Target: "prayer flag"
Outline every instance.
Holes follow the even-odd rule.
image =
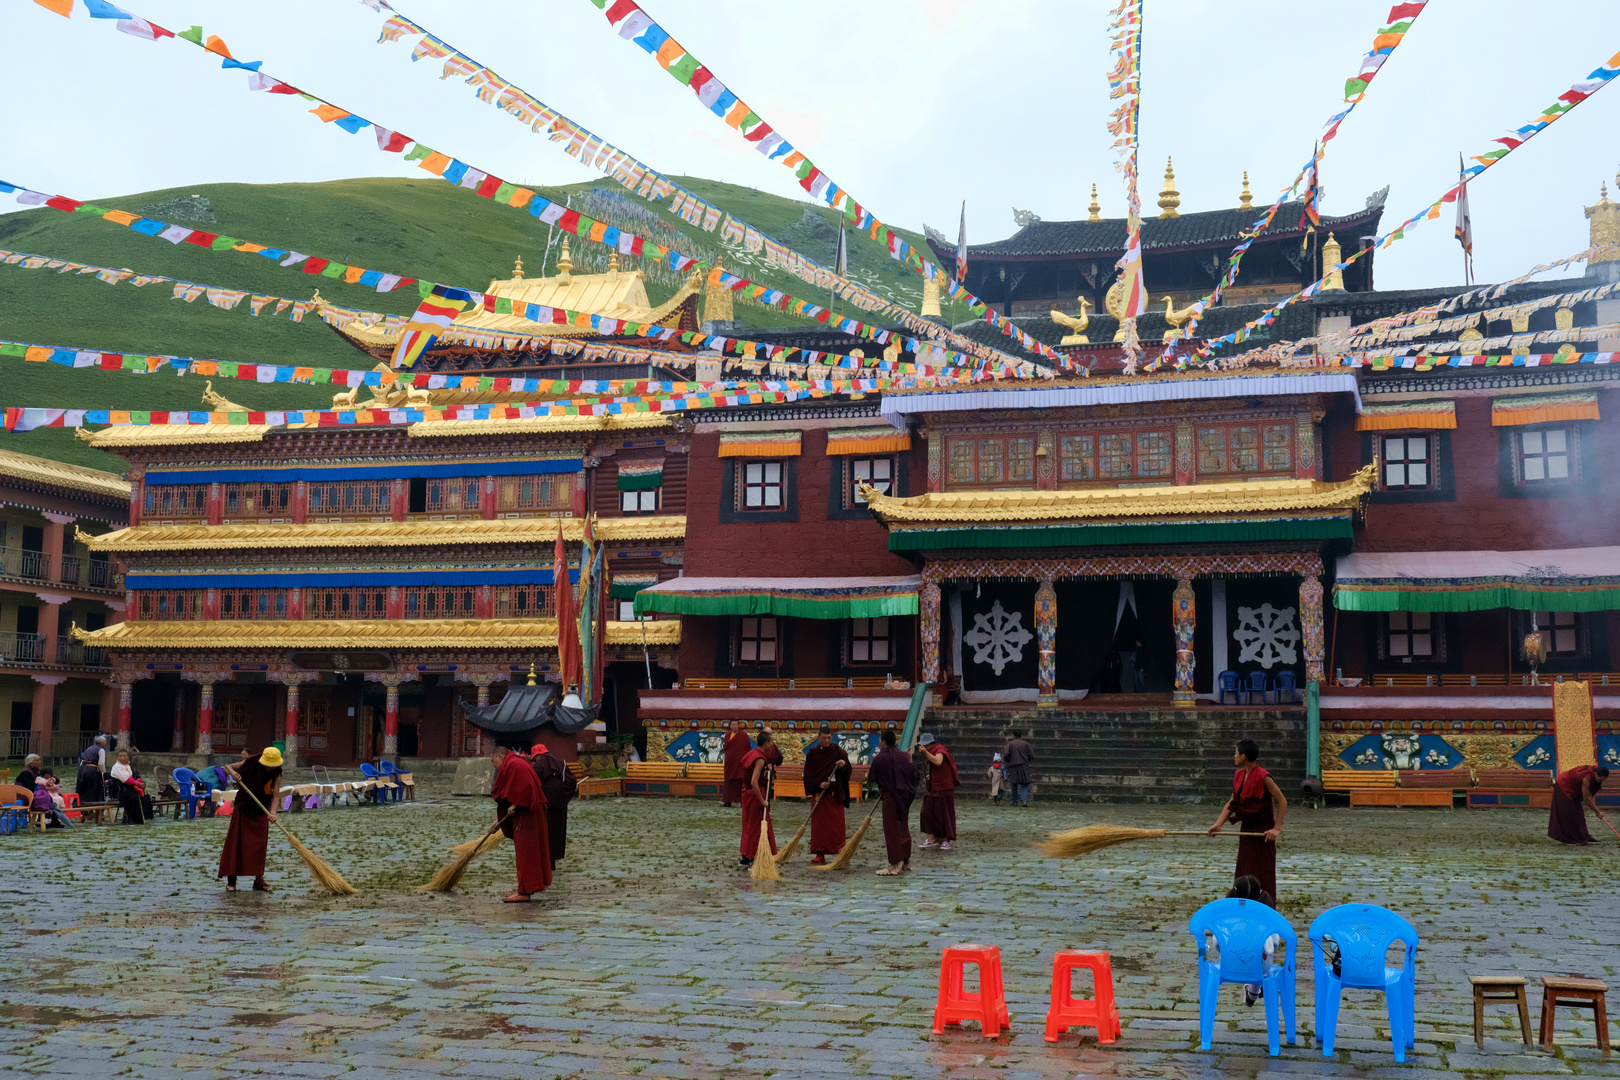
[[[1460,191],[1456,200],[1457,206],[1454,236],[1463,248],[1465,268],[1466,284],[1473,284],[1472,257],[1473,244],[1470,213],[1467,192],[1467,177],[1461,153],[1459,156],[1459,187]]]
[[[956,253],[956,276],[958,281],[965,281],[965,275],[968,262],[968,251],[966,237],[965,214],[965,200],[963,200],[959,228],[959,235]]]

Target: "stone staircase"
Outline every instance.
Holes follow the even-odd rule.
[[[1233,747],[1242,738],[1253,738],[1261,748],[1261,764],[1274,774],[1283,793],[1291,798],[1299,789],[1305,761],[1305,717],[1303,709],[1174,709],[1166,705],[1110,711],[964,708],[933,709],[924,715],[922,730],[936,734],[954,753],[963,783],[960,796],[980,799],[988,794],[987,768],[993,754],[1001,750],[1007,730],[1022,730],[1035,749],[1035,797],[1065,801],[1221,804],[1230,795]]]

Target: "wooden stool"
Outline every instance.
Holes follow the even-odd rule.
[[[1598,1046],[1606,1057],[1610,1050],[1606,1012],[1606,984],[1598,980],[1573,977],[1543,977],[1541,981],[1544,993],[1540,1021],[1540,1045],[1544,1048],[1550,1047],[1554,1042],[1555,1008],[1560,1007],[1592,1010],[1594,1016]]]
[[[1509,1002],[1517,1004],[1524,1045],[1529,1046],[1532,1042],[1526,990],[1527,981],[1524,977],[1499,975],[1468,976],[1473,988],[1474,1032],[1477,1045],[1483,1050],[1484,1044],[1484,1009],[1486,1004],[1492,1002]]]

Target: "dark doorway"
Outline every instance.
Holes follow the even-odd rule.
[[[32,702],[26,701],[12,701],[10,713],[10,731],[26,731],[31,729],[32,723]]]

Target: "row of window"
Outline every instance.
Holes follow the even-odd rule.
[[[388,589],[381,587],[303,588],[303,619],[388,619]],[[407,586],[401,590],[403,618],[476,618],[479,586]],[[220,620],[278,621],[289,618],[289,589],[220,589],[217,593]],[[206,590],[195,589],[140,590],[137,594],[137,618],[142,621],[203,620]],[[492,588],[493,617],[498,618],[550,617],[555,614],[551,585],[501,585]]]
[[[312,516],[378,516],[392,513],[394,482],[387,480],[306,481],[307,513]],[[496,486],[497,511],[568,509],[572,504],[573,474],[499,477]],[[407,513],[479,512],[482,504],[482,478],[466,478],[414,478],[406,483]],[[221,512],[226,521],[290,516],[294,485],[290,482],[223,483]],[[206,519],[210,484],[148,486],[144,493],[144,512],[152,517]]]
[[[1066,484],[1167,479],[1174,475],[1174,429],[1166,427],[1151,430],[1059,434],[1059,483]],[[1291,473],[1294,465],[1294,425],[1290,422],[1213,425],[1194,429],[1199,476],[1241,476]],[[949,487],[1012,487],[1032,485],[1035,479],[1036,440],[1035,436],[961,436],[946,439],[946,478]]]
[[[891,621],[888,617],[847,619],[844,628],[844,662],[849,666],[890,666],[896,658]],[[740,617],[735,624],[732,655],[735,666],[775,667],[781,657],[780,624],[776,617]]]
[[[1575,424],[1516,429],[1508,432],[1513,484],[1520,487],[1555,486],[1576,483],[1581,479],[1579,446],[1580,430]],[[1441,439],[1432,432],[1419,433],[1390,433],[1379,436],[1375,445],[1381,464],[1380,489],[1388,491],[1425,491],[1439,489],[1441,472]]]
[[[1417,663],[1443,661],[1445,657],[1444,616],[1434,612],[1388,612],[1382,619],[1380,659]],[[1525,613],[1515,613],[1515,630],[1528,630],[1532,624],[1540,631],[1550,657],[1577,657],[1583,654],[1584,618],[1578,612],[1533,612],[1533,622],[1526,619]]]

